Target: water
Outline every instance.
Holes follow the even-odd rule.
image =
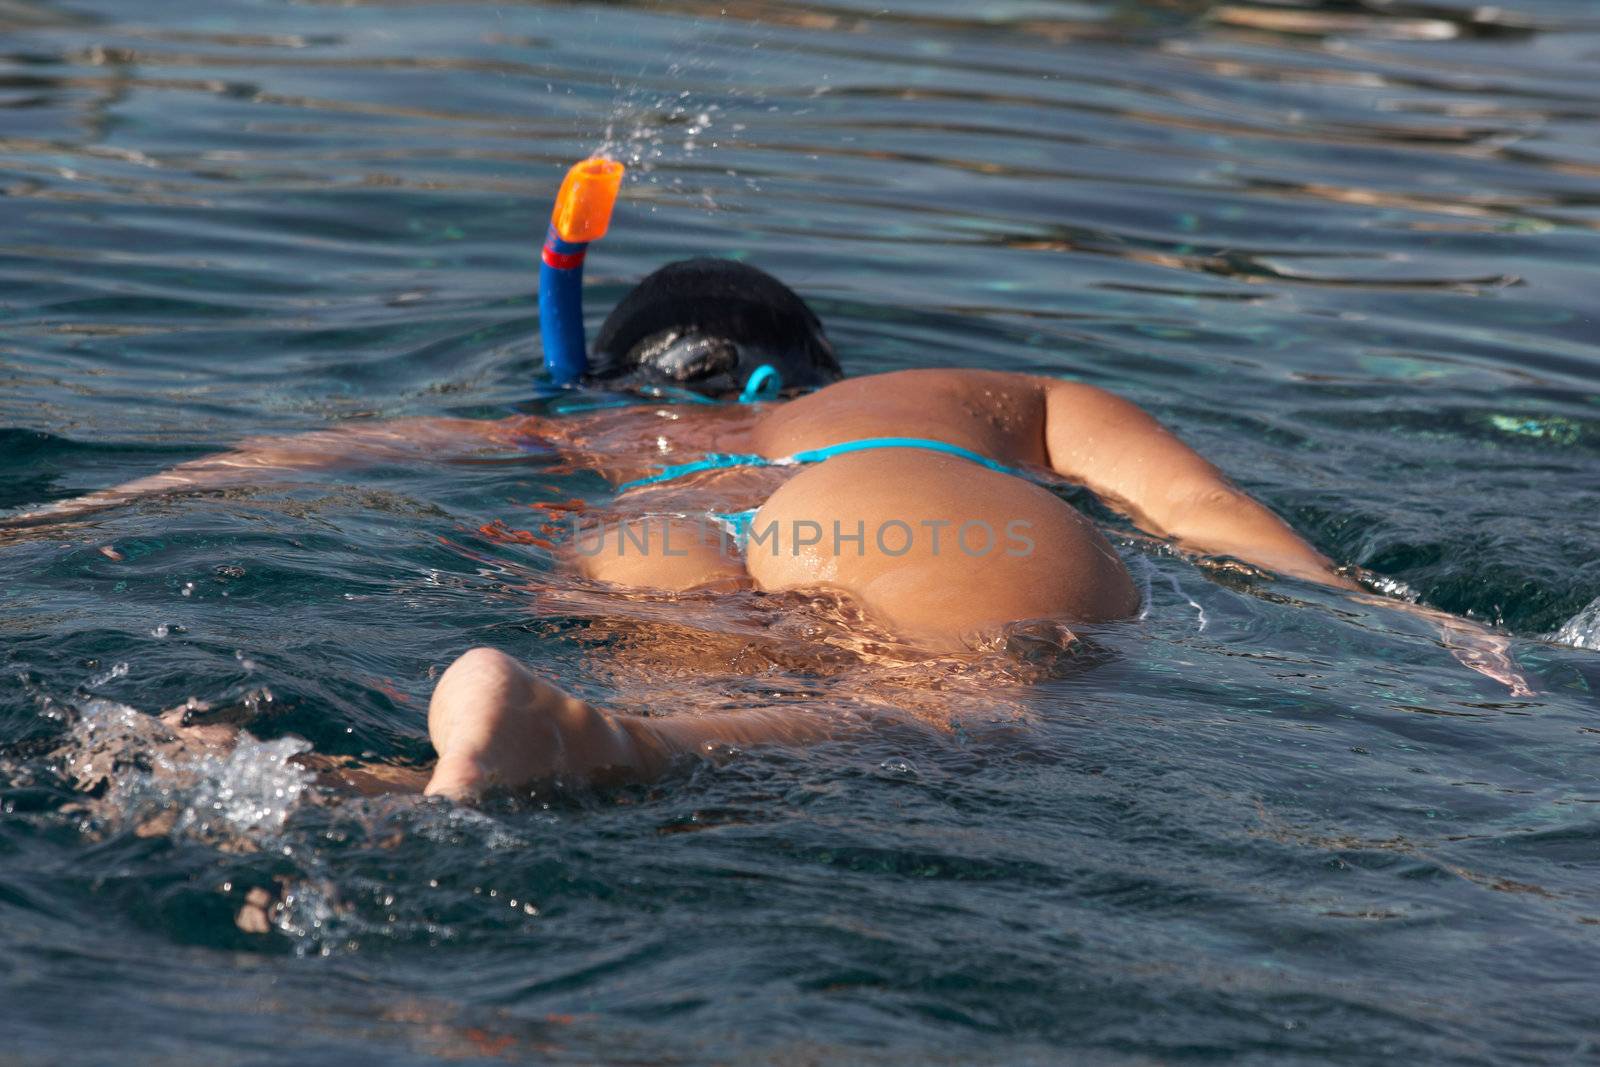
[[[946,737],[893,729],[808,750],[734,754],[655,786],[467,811],[405,797],[322,804],[288,757],[300,747],[402,767],[425,761],[424,704],[438,670],[468,645],[494,644],[594,698],[637,709],[760,699],[826,706],[853,667],[770,606],[584,598],[534,552],[478,533],[488,522],[526,527],[529,500],[602,497],[602,484],[543,458],[330,472],[293,485],[137,503],[64,531],[12,535],[0,549],[0,1011],[9,1057],[25,1062],[426,1062],[436,1057],[626,1063],[1568,1062],[1596,1058],[1600,722],[1595,707],[1600,483],[1600,119],[1600,16],[1581,0],[1263,4],[1198,2],[480,3],[0,3],[0,508],[33,504],[132,478],[252,435],[417,413],[494,417],[528,404],[538,358],[533,256],[562,166],[604,141],[635,165],[614,230],[589,259],[595,317],[654,264],[693,252],[748,256],[812,298],[854,370],[970,364],[1078,376],[1144,403],[1338,559],[1367,566],[1440,607],[1504,626],[1539,695],[1523,700],[1453,662],[1426,623],[1298,584],[1242,578],[1122,544],[1153,590],[1146,620],[1096,631],[1081,662],[996,658],[947,684],[980,721]],[[154,714],[195,698],[261,739],[234,754],[174,755]],[[672,640],[755,648],[765,673],[674,669]]]

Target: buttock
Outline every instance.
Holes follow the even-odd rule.
[[[892,630],[942,646],[959,646],[975,632],[1023,619],[1051,617],[1088,621],[1125,617],[1137,611],[1138,595],[1124,564],[1102,534],[1072,506],[1037,485],[954,456],[911,449],[886,449],[839,456],[801,471],[774,492],[750,520],[744,539],[745,563],[758,587],[769,591],[828,587],[845,592]]]

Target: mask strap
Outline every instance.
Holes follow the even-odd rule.
[[[752,373],[738,399],[739,403],[750,403],[776,399],[781,392],[783,386],[781,374],[771,364],[763,364]]]
[[[714,405],[719,402],[683,387],[661,384],[654,384],[640,388],[640,392],[653,397],[687,403],[706,405]]]

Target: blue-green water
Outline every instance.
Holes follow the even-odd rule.
[[[836,694],[804,632],[758,606],[686,605],[678,634],[765,649],[761,674],[707,676],[649,658],[670,609],[574,594],[536,555],[476,533],[535,499],[602,496],[601,483],[542,458],[336,471],[294,485],[138,502],[68,529],[12,534],[0,544],[0,1055],[7,1062],[422,1063],[438,1056],[580,1063],[1573,1062],[1600,1057],[1600,657],[1543,640],[1600,594],[1600,80],[1600,11],[1585,0],[1334,2],[697,3],[1,2],[0,11],[0,508],[21,508],[143,475],[239,439],[401,414],[503,415],[528,402],[538,359],[533,256],[562,166],[604,141],[635,166],[612,235],[590,255],[592,315],[661,261],[697,252],[749,256],[812,299],[852,369],[979,365],[1078,376],[1141,401],[1334,556],[1407,584],[1430,604],[1504,626],[1539,693],[1523,700],[1456,664],[1426,623],[1296,583],[1240,579],[1124,545],[1151,581],[1149,618],[1093,633],[1098,655],[1035,680],[1019,669],[961,691],[1000,723],[941,738],[890,730],[805,751],[746,752],[642,788],[474,812],[409,798],[297,804],[282,742],[403,765],[427,758],[423,709],[436,672],[469,645],[494,644],[591,696],[625,706],[712,707],[731,692],[825,706]],[[193,698],[229,705],[267,742],[167,796],[135,760],[97,800],[69,789],[67,761],[94,728],[131,761],[141,717]],[[234,918],[252,887],[277,887],[273,931],[244,933]],[[170,830],[143,820],[163,805],[181,816]]]

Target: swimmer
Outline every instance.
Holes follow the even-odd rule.
[[[1083,624],[1129,618],[1141,603],[1128,569],[1096,526],[1047,487],[1060,481],[1083,485],[1149,535],[1191,555],[1229,557],[1265,571],[1354,592],[1361,586],[1148,414],[1128,401],[1091,385],[995,370],[920,369],[846,379],[818,318],[791,289],[751,265],[702,258],[671,264],[650,275],[617,306],[597,336],[589,380],[639,402],[560,417],[517,416],[497,421],[417,418],[252,442],[153,476],[22,515],[13,522],[63,519],[149,494],[204,490],[259,481],[265,474],[537,444],[604,473],[621,488],[603,523],[556,546],[559,561],[608,586],[676,592],[699,589],[828,590],[847,596],[883,628],[930,652],[957,650],[1006,623],[1045,618]],[[425,791],[457,798],[549,780],[646,779],[707,746],[805,743],[828,736],[835,724],[778,708],[650,718],[609,712],[564,693],[500,651],[477,647],[460,656],[441,676],[430,703],[427,726],[438,757]],[[1463,620],[1398,603],[1438,621],[1458,659],[1519,692],[1527,692],[1501,637]],[[733,399],[757,377],[780,379],[786,396],[761,403],[661,403],[660,393],[703,401]]]

